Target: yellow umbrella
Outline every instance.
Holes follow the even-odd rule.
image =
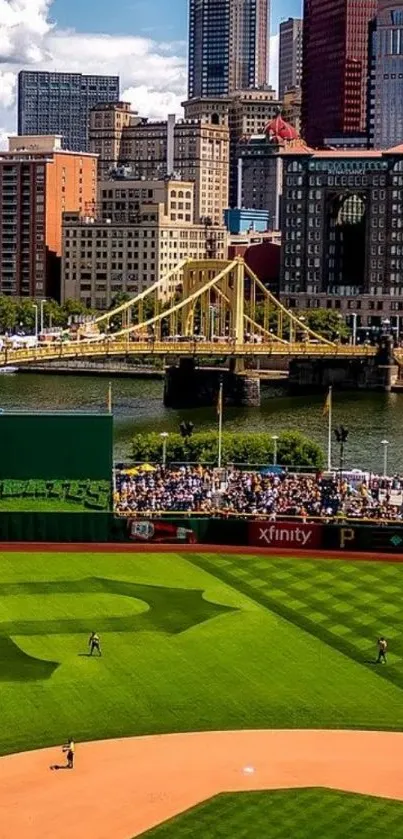
[[[138,473],[138,468],[134,467],[133,468],[122,470],[121,474],[123,474],[129,476],[136,476]]]
[[[156,471],[154,467],[150,464],[146,463],[139,467],[139,470],[143,472],[152,472]]]

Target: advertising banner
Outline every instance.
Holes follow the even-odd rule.
[[[157,520],[155,521],[129,520],[128,525],[128,532],[130,540],[134,542],[149,543],[196,543],[197,539],[194,530],[171,523]]]
[[[403,528],[389,525],[382,527],[349,523],[340,525],[324,525],[323,530],[323,548],[331,550],[353,552],[378,552],[403,553]]]
[[[310,524],[285,522],[274,522],[254,521],[249,523],[249,546],[281,548],[293,548],[300,550],[318,549],[322,547],[322,526],[314,523]]]

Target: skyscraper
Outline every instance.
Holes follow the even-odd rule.
[[[377,0],[304,0],[304,27],[302,97],[302,135],[309,145],[321,146],[326,138],[342,135],[356,135],[365,133],[367,129],[368,95],[368,71],[370,27],[377,10]]]
[[[269,10],[270,5],[269,0],[190,0],[189,15],[189,70],[188,93],[189,98],[225,95],[233,91],[266,85],[268,78]]]
[[[89,112],[97,104],[119,100],[120,77],[110,76],[90,76],[77,73],[64,73],[21,71],[18,78],[18,135],[63,135],[63,148],[72,151],[88,151]]]
[[[0,294],[9,296],[38,297],[52,296],[57,300],[60,292],[60,274],[62,250],[62,216],[64,212],[73,211],[83,216],[91,216],[96,200],[97,156],[91,154],[63,151],[59,136],[33,137],[9,137],[9,152],[0,152]]]
[[[379,0],[377,17],[375,22],[372,52],[371,95],[371,114],[370,133],[372,144],[377,148],[389,148],[403,143],[403,0]]]
[[[303,23],[302,19],[294,18],[290,18],[280,24],[279,55],[279,98],[283,99],[285,92],[291,89],[300,87],[302,78],[302,55],[303,33]]]

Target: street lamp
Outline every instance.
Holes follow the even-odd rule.
[[[277,464],[277,445],[279,437],[276,435],[272,435],[273,445],[274,443],[273,456],[273,465],[276,466]]]
[[[339,466],[340,472],[340,484],[342,481],[344,461],[344,447],[347,441],[349,433],[347,429],[343,426],[339,426],[341,427],[335,429],[335,434],[336,440],[340,446],[340,462]]]
[[[162,465],[165,469],[166,464],[167,452],[167,440],[169,436],[169,432],[161,432],[160,436],[162,440]]]
[[[358,314],[353,312],[352,316],[353,328],[353,333],[352,337],[353,345],[355,346],[357,342],[357,322]]]
[[[387,478],[388,468],[388,451],[389,441],[385,439],[381,441],[381,443],[384,448],[383,465],[383,476]]]
[[[44,330],[44,306],[47,302],[45,298],[40,301],[40,334],[42,334]]]

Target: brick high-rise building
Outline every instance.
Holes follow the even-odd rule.
[[[303,74],[302,79],[303,96],[302,101],[302,135],[309,145],[319,147],[323,145],[326,138],[344,135],[358,135],[367,131],[368,109],[369,46],[371,23],[377,11],[377,0],[304,0]]]
[[[62,135],[63,148],[72,151],[89,151],[88,136],[90,109],[99,103],[114,102],[119,100],[120,81],[118,76],[84,75],[80,73],[61,73],[29,70],[20,72],[18,78],[18,135]]]
[[[386,150],[314,150],[302,146],[285,148],[283,152],[283,188],[281,208],[282,224],[281,296],[286,306],[304,309],[333,308],[345,317],[358,312],[358,326],[379,328],[386,318],[400,335],[403,324],[403,203],[400,197],[403,190],[403,145]]]
[[[189,98],[225,95],[235,90],[261,86],[267,83],[268,69],[270,0],[190,0],[189,15],[189,69],[188,92]]]
[[[279,51],[279,98],[283,99],[285,92],[301,86],[302,74],[303,23],[302,19],[296,18],[290,18],[280,24]]]
[[[0,294],[23,297],[58,297],[60,290],[60,272],[62,249],[62,214],[66,211],[75,211],[83,215],[91,214],[95,205],[97,181],[96,171],[97,159],[95,155],[64,151],[61,147],[61,137],[56,136],[20,137],[9,138],[10,151],[0,153]]]

